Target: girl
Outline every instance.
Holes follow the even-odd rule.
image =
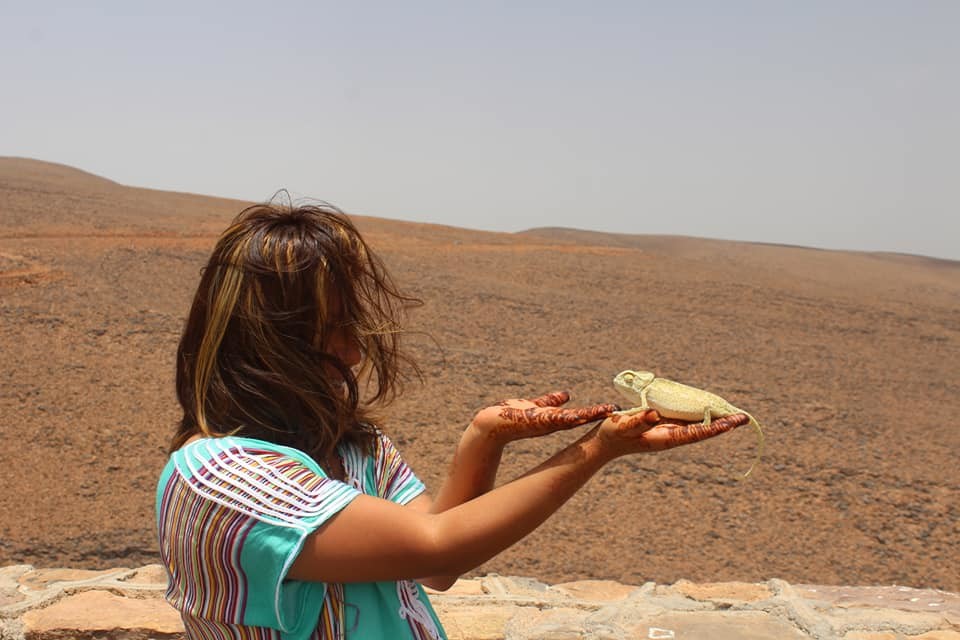
[[[330,206],[262,204],[244,210],[219,239],[204,270],[178,347],[176,387],[183,416],[172,442],[170,458],[159,479],[156,504],[161,555],[170,577],[167,598],[180,611],[189,638],[328,639],[351,638],[445,638],[421,584],[442,590],[538,527],[609,461],[627,454],[659,450],[700,440],[744,424],[748,418],[738,415],[718,420],[709,428],[659,423],[655,411],[620,417],[609,404],[573,409],[560,407],[569,399],[566,393],[552,393],[533,400],[509,400],[479,411],[463,433],[442,486],[432,498],[373,419],[370,409],[394,397],[406,369],[417,370],[400,348],[405,308],[418,301],[400,294],[380,261],[345,215]],[[493,489],[502,451],[509,442],[599,421],[585,435],[518,479]]]

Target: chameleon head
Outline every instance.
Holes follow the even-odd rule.
[[[640,394],[643,388],[650,384],[655,379],[655,374],[648,371],[643,371],[625,370],[616,375],[613,381],[615,389],[623,396],[635,404],[640,403]]]

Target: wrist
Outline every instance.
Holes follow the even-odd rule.
[[[461,445],[467,445],[473,448],[483,448],[489,450],[497,450],[502,451],[508,441],[503,435],[502,429],[498,434],[498,431],[490,428],[479,425],[473,420],[464,431],[461,437]]]
[[[466,455],[470,457],[475,457],[488,460],[493,459],[499,460],[507,443],[501,438],[496,437],[493,433],[471,422],[462,434],[458,446],[458,456]]]
[[[598,469],[621,455],[602,437],[599,426],[592,429],[581,438],[574,444],[579,450],[584,457],[585,461]]]

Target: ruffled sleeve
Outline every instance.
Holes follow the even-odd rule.
[[[286,575],[308,536],[360,494],[354,487],[327,477],[315,462],[298,450],[243,438],[218,438],[198,441],[174,454],[177,471],[209,508],[217,504],[223,513],[207,520],[206,531],[199,532],[203,539],[190,542],[203,555],[211,545],[221,548],[209,557],[217,557],[219,566],[212,569],[219,582],[212,593],[199,595],[237,602],[245,625],[260,626],[281,630],[285,638],[306,638],[315,630],[323,612],[326,590],[324,583],[287,580]]]

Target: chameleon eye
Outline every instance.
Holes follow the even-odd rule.
[[[632,382],[635,376],[632,374],[625,374],[623,378],[628,383]]]

